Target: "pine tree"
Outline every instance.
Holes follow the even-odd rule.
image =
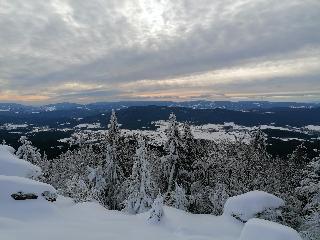
[[[175,182],[179,182],[178,178],[179,172],[181,165],[181,161],[183,153],[183,142],[178,123],[176,120],[176,116],[172,113],[169,117],[169,124],[166,132],[167,140],[165,147],[167,154],[164,158],[164,176],[168,179],[166,192],[169,194],[174,190],[174,186]]]
[[[302,179],[303,174],[302,176],[304,166],[308,163],[309,159],[308,158],[307,151],[308,151],[306,147],[302,144],[301,143],[293,152],[293,153],[288,156],[288,164],[287,168],[288,170],[286,174],[286,178],[291,181],[287,184],[292,188],[290,189],[294,189],[299,186],[299,184]]]
[[[210,194],[209,198],[212,205],[212,214],[216,215],[220,215],[222,214],[224,205],[226,201],[229,197],[228,193],[226,191],[226,186],[223,184],[217,183],[214,188]]]
[[[186,196],[185,190],[176,183],[175,184],[175,190],[172,194],[173,201],[172,206],[178,209],[186,211],[188,206],[188,200]]]
[[[306,170],[303,173],[304,178],[301,182],[297,190],[298,195],[303,203],[303,221],[300,230],[303,237],[308,240],[320,240],[320,214],[319,216],[320,210],[320,156],[312,160],[307,166]]]
[[[72,197],[75,202],[82,202],[91,201],[92,199],[91,191],[90,189],[84,180],[77,174],[76,174],[69,180],[67,180],[66,188],[64,192],[67,196]]]
[[[43,155],[41,162],[40,167],[42,171],[42,176],[40,177],[41,181],[48,183],[50,183],[51,179],[50,181],[51,169],[52,165],[50,160],[49,162],[46,152],[44,152]]]
[[[106,186],[106,183],[104,171],[103,172],[102,166],[98,166],[95,168],[90,167],[88,166],[87,168],[88,174],[87,178],[89,182],[90,193],[93,199],[97,200],[100,204],[104,205],[105,201],[104,190]]]
[[[2,141],[2,145],[6,145],[6,142],[4,138]]]
[[[183,126],[183,134],[182,138],[183,144],[183,154],[181,154],[181,165],[178,178],[180,184],[185,190],[187,194],[190,194],[190,191],[193,180],[193,171],[194,173],[193,165],[201,156],[202,155],[200,146],[199,141],[196,140],[193,135],[189,124],[185,123]]]
[[[41,155],[38,149],[32,145],[32,142],[28,140],[29,139],[25,136],[22,136],[19,141],[22,144],[18,149],[16,153],[16,155],[20,158],[30,162],[35,165],[40,166],[41,164]]]
[[[135,160],[132,171],[132,173],[129,179],[129,190],[128,188],[129,195],[126,201],[126,211],[132,214],[142,213],[150,209],[152,204],[152,198],[154,185],[151,176],[149,165],[149,159],[147,150],[145,140],[140,137],[138,140],[138,147],[136,151]]]
[[[124,176],[121,167],[119,163],[119,159],[116,152],[116,148],[117,147],[108,145],[107,147],[106,156],[103,167],[104,177],[106,182],[105,193],[105,198],[106,200],[105,205],[114,210],[116,209],[120,209],[120,205],[121,203],[118,198],[119,192],[121,190],[121,186],[124,180]]]
[[[117,210],[121,209],[121,205],[124,199],[123,199],[122,189],[121,187],[125,179],[123,171],[123,167],[121,165],[121,157],[122,159],[121,151],[122,145],[120,141],[121,137],[119,126],[116,115],[114,110],[112,110],[108,132],[107,138],[104,146],[105,156],[103,161],[97,164],[102,167],[102,171],[103,179],[105,179],[105,186],[102,194],[100,199],[103,199],[103,205],[113,210]]]
[[[116,114],[114,110],[112,110],[112,111],[108,127],[108,136],[107,138],[109,145],[117,145],[120,137],[120,132],[119,123],[118,125]]]
[[[150,211],[150,215],[148,219],[148,222],[153,223],[157,223],[161,222],[161,218],[162,219],[164,215],[163,204],[163,198],[160,193],[159,193],[157,197],[154,201],[152,205],[152,209]]]

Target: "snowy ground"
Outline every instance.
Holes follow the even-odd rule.
[[[49,202],[41,195],[45,191],[56,192],[52,186],[33,180],[27,178],[35,173],[39,174],[40,170],[39,168],[29,163],[17,158],[14,154],[14,149],[8,146],[0,145],[0,232],[0,239],[11,240],[25,239],[28,240],[51,240],[61,239],[94,240],[117,239],[121,240],[126,239],[134,240],[149,239],[203,239],[237,240],[244,225],[229,216],[195,215],[168,207],[164,207],[165,215],[163,221],[158,224],[152,224],[147,221],[150,213],[145,213],[138,215],[129,215],[123,212],[107,210],[96,203],[87,203],[75,204],[71,199],[60,196],[59,195],[56,202]],[[32,193],[38,196],[38,199],[18,200],[14,200],[11,195],[20,191],[27,193]]]
[[[9,240],[69,240],[73,239],[82,240],[124,240],[128,239],[133,240],[151,239],[156,240],[192,240],[240,240],[259,240],[259,231],[264,233],[264,240],[301,240],[294,230],[284,226],[266,221],[249,221],[249,225],[243,223],[230,216],[227,211],[223,216],[203,215],[192,214],[169,207],[164,207],[164,216],[160,222],[155,224],[147,221],[149,212],[137,215],[129,215],[123,212],[107,210],[98,204],[93,202],[75,204],[72,199],[59,196],[55,202],[47,201],[43,193],[48,191],[56,196],[56,190],[50,185],[26,178],[30,175],[34,176],[35,171],[38,175],[40,169],[35,166],[17,158],[13,153],[14,149],[8,146],[0,145],[0,189],[0,239]],[[245,206],[258,204],[255,209],[270,207],[270,203],[277,202],[283,203],[280,200],[268,195],[268,201],[264,202],[266,193],[261,192],[255,192],[242,195],[237,198],[230,198],[230,208],[234,214],[234,209],[247,212]],[[38,198],[25,200],[15,200],[12,195],[21,191],[25,194],[34,194]],[[256,202],[259,197],[259,204]]]
[[[44,214],[40,212],[39,215],[33,214],[29,216],[28,205],[26,205],[26,211],[21,213],[20,219],[14,218],[0,218],[0,225],[1,239],[11,240],[24,239],[44,239],[48,240],[65,239],[89,240],[116,239],[128,239],[132,240],[151,239],[199,239],[203,240],[207,239],[216,240],[236,240],[240,235],[243,225],[231,218],[225,217],[217,217],[209,215],[193,215],[168,207],[165,208],[165,218],[163,222],[159,224],[149,224],[146,220],[149,214],[131,215],[116,211],[109,211],[94,203],[73,204],[70,199],[60,198],[60,200],[50,206],[50,210]],[[19,202],[16,204],[24,204]]]

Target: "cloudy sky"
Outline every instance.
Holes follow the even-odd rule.
[[[130,100],[173,100],[177,101],[197,99],[218,100],[245,100],[249,99],[283,101],[320,101],[320,0],[112,0],[0,0],[0,101],[23,102],[33,104],[67,101],[84,102]]]

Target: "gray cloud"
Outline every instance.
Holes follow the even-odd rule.
[[[3,96],[1,100],[13,100],[18,95],[36,95],[40,90],[45,97],[34,101],[59,101],[67,98],[71,101],[100,100],[125,99],[147,97],[146,93],[150,91],[149,98],[175,98],[183,92],[190,98],[204,97],[225,98],[235,89],[240,95],[247,93],[249,97],[261,91],[262,86],[271,91],[275,87],[279,91],[291,92],[294,100],[301,89],[312,91],[319,86],[320,52],[320,4],[318,0],[228,0],[224,1],[214,0],[179,0],[175,1],[163,0],[158,1],[102,0],[83,1],[71,0],[52,0],[48,1],[36,0],[3,0],[0,5],[0,92]],[[249,81],[238,81],[236,76],[225,79],[225,83],[217,83],[208,79],[203,93],[199,90],[195,96],[190,92],[196,83],[203,81],[203,76],[213,71],[224,71],[225,75],[231,75],[226,71],[249,65],[253,69],[265,70],[263,63],[276,61],[279,65],[274,74],[266,80],[256,74],[247,76]],[[294,76],[295,68],[290,74],[285,65],[287,61],[298,61],[303,58],[302,64],[291,66],[300,68],[299,76]],[[173,79],[185,79],[182,85],[160,85],[162,80]],[[132,89],[125,87],[142,81],[155,82],[153,87],[141,85],[139,89]],[[205,93],[209,88],[216,92],[210,94]]]

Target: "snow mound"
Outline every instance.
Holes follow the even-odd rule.
[[[56,193],[56,191],[51,185],[33,180],[16,176],[8,176],[0,175],[0,187],[1,191],[0,198],[0,202],[15,201],[11,196],[11,194],[19,192],[29,193],[33,193],[39,197],[38,200],[45,200],[45,198],[41,197],[43,192],[48,191],[54,193]]]
[[[51,215],[54,210],[54,203],[47,201],[45,197],[41,195],[47,191],[51,193],[56,194],[56,190],[50,185],[33,180],[16,176],[8,176],[0,175],[0,188],[1,192],[0,197],[0,221],[4,219],[15,219],[19,220],[26,219],[32,219],[40,217],[46,215]],[[21,192],[25,194],[33,194],[38,197],[35,199],[19,200],[15,200],[11,195],[16,193]]]
[[[243,221],[247,221],[252,218],[254,218],[256,214],[260,213],[268,209],[276,209],[280,207],[285,205],[284,201],[280,198],[268,193],[261,191],[252,191],[247,193],[231,197],[226,201],[224,208],[224,214],[232,216],[237,218]]]
[[[240,238],[239,240],[258,240],[256,239],[263,240],[301,240],[301,239],[298,233],[293,229],[289,227],[276,223],[260,219],[253,218],[248,221],[245,225],[241,233]]]
[[[11,147],[6,145],[0,145],[0,175],[12,176],[27,177],[36,177],[41,175],[41,169],[38,167],[24,160],[20,159],[16,156],[14,154],[15,150]]]

